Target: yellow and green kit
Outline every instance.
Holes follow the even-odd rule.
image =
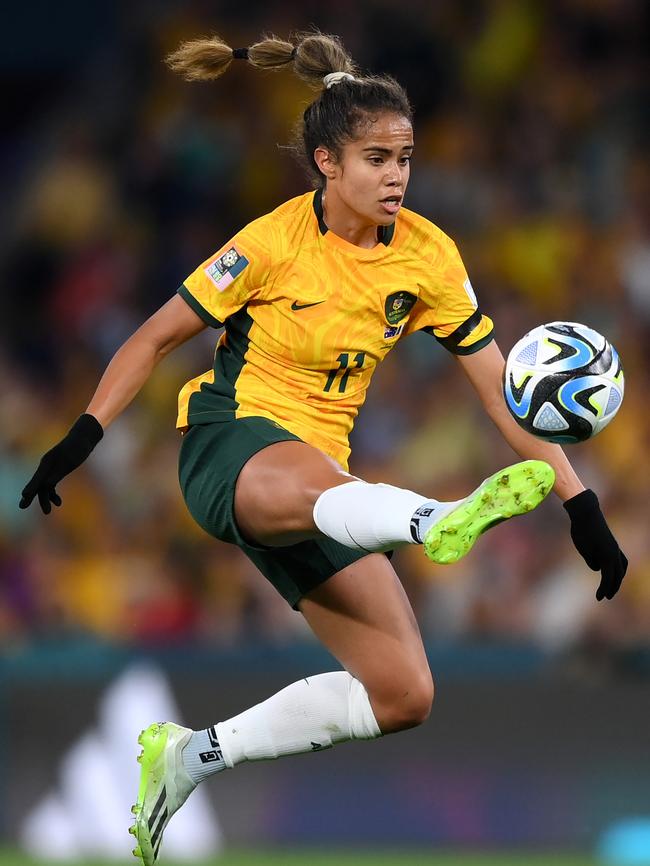
[[[278,441],[299,440],[315,446],[347,469],[350,449],[347,441],[375,368],[402,336],[425,329],[454,354],[473,353],[492,339],[492,321],[481,313],[456,246],[441,230],[417,214],[403,209],[392,226],[381,229],[379,243],[372,249],[357,248],[326,228],[320,190],[292,199],[244,228],[187,277],[178,292],[208,325],[225,328],[217,343],[212,369],[186,383],[179,396],[178,428],[186,432],[180,454],[179,477],[185,500],[193,517],[212,536],[239,546],[294,608],[308,592],[367,553],[323,536],[282,548],[265,548],[242,537],[234,513],[235,486],[241,469],[256,452]]]
[[[383,229],[383,239],[372,249],[359,248],[328,230],[323,220],[320,189],[293,199],[248,225],[198,267],[178,291],[207,324],[225,328],[217,344],[213,368],[187,383],[179,394],[178,428],[251,416],[268,418],[326,453],[347,469],[349,453],[348,437],[376,366],[401,338],[420,329],[428,331],[453,353],[473,353],[492,339],[492,321],[481,313],[455,243],[431,222],[404,208],[392,226]]]

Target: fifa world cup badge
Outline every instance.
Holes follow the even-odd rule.
[[[236,277],[242,272],[249,263],[247,259],[233,246],[205,268],[205,272],[219,290],[222,291],[233,282]]]

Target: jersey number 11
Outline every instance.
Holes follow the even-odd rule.
[[[339,367],[330,370],[328,376],[324,389],[325,392],[329,392],[333,385],[338,374],[341,373],[341,376],[338,387],[338,392],[341,393],[345,392],[349,376],[352,370],[356,368],[358,369],[363,366],[365,359],[365,352],[359,352],[354,357],[354,366],[349,366],[349,353],[341,353],[338,357]]]

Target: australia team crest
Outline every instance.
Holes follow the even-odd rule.
[[[395,325],[408,315],[417,300],[416,296],[406,291],[400,291],[389,295],[386,299],[385,304],[385,310],[386,318],[389,324]]]

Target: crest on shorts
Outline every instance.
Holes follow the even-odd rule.
[[[222,291],[233,282],[236,277],[248,266],[249,261],[233,246],[205,268],[205,273],[213,282],[220,291]]]
[[[417,296],[405,291],[401,291],[389,295],[386,299],[385,304],[385,310],[386,318],[389,324],[394,325],[409,314],[417,299]]]

